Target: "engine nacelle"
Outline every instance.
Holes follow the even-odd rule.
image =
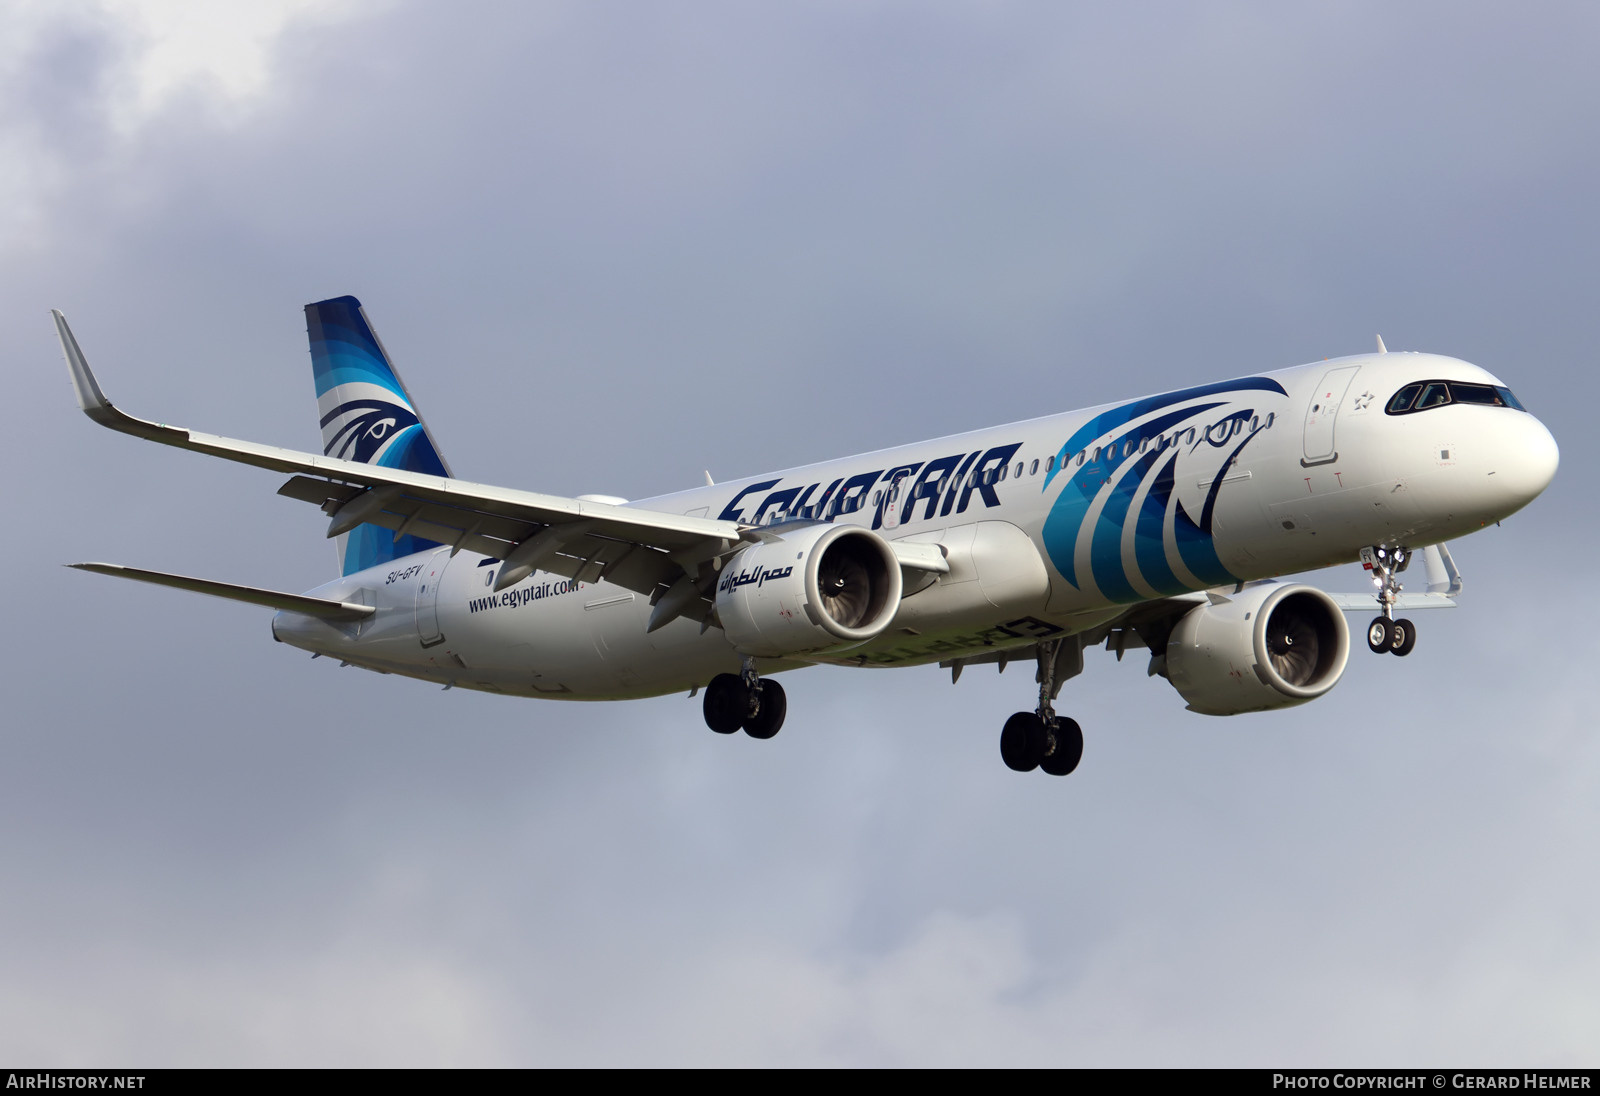
[[[898,562],[887,542],[872,532],[854,526],[816,525],[781,534],[743,550],[724,566],[717,585],[715,603],[718,617],[731,643],[744,655],[775,657],[845,649],[865,643],[884,631],[897,612],[902,594],[902,577]]]
[[[1223,603],[1199,605],[1181,618],[1170,635],[1165,658],[1168,678],[1193,711],[1216,715],[1229,715],[1298,705],[1323,695],[1339,681],[1349,655],[1349,633],[1342,612],[1327,594],[1307,585],[1271,583],[1247,588]]]

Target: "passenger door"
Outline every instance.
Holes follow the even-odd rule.
[[[1360,366],[1342,366],[1330,370],[1323,376],[1317,388],[1309,397],[1304,432],[1304,456],[1301,464],[1306,467],[1336,461],[1335,432],[1336,418],[1347,391]]]

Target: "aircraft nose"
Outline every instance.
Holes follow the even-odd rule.
[[[1559,448],[1554,438],[1544,424],[1530,414],[1521,414],[1503,424],[1511,432],[1498,449],[1498,456],[1492,474],[1493,490],[1502,500],[1507,515],[1525,506],[1543,492],[1552,481],[1559,464]]]

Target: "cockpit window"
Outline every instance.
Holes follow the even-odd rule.
[[[1448,385],[1443,382],[1428,382],[1414,408],[1420,411],[1450,403],[1450,394]]]
[[[1410,384],[1397,391],[1386,406],[1386,413],[1393,415],[1427,410],[1454,403],[1506,407],[1518,410],[1525,410],[1508,389],[1502,386],[1453,381],[1434,380]]]
[[[1461,383],[1452,383],[1450,387],[1453,400],[1460,403],[1485,404],[1495,406],[1505,406],[1505,403],[1492,386]]]
[[[1422,389],[1422,384],[1412,384],[1406,386],[1396,393],[1387,406],[1387,412],[1391,414],[1398,414],[1409,410],[1418,393]]]

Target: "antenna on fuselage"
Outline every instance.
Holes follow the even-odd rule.
[[[709,470],[705,470],[704,474],[707,486],[715,486],[715,482]]]
[[[1387,349],[1381,336],[1379,333],[1376,337],[1378,352],[1380,354],[1387,354]]]

